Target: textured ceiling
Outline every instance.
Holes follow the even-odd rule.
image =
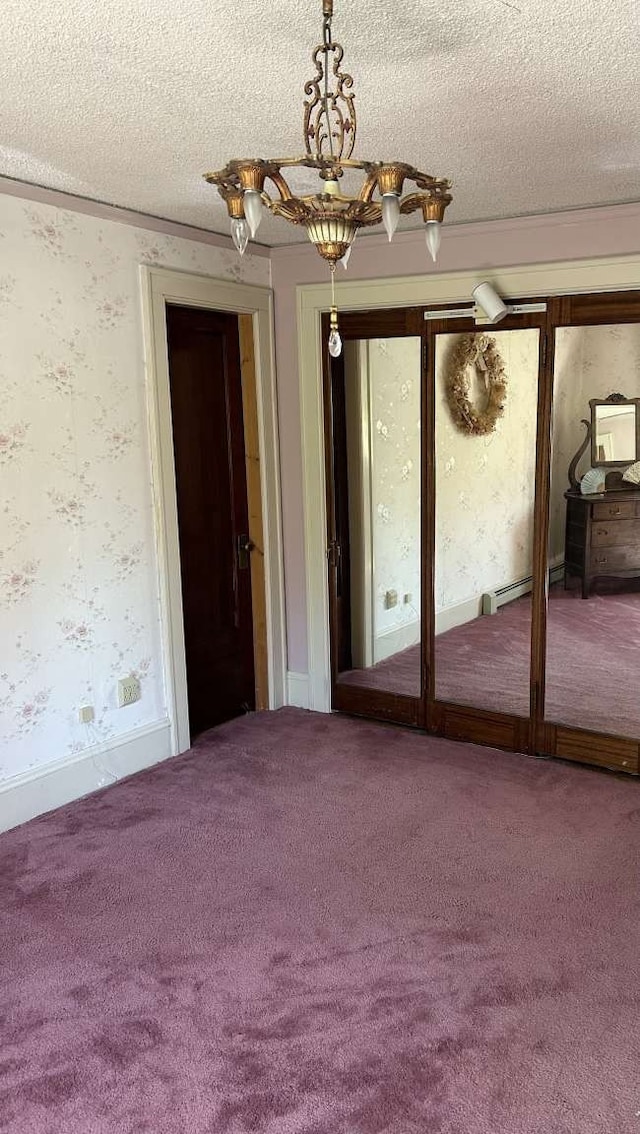
[[[309,54],[321,37],[321,0],[41,0],[2,0],[2,96],[0,100],[0,174],[219,231],[229,231],[225,207],[200,175],[233,157],[294,155],[301,152],[302,85],[313,72]],[[461,222],[640,199],[640,2],[630,0],[460,0],[448,5],[439,0],[335,0],[334,36],[345,45],[345,69],[354,75],[358,117],[357,158],[404,160],[453,181],[454,200],[446,219]],[[265,243],[289,243],[298,234],[283,221],[268,220],[258,234]]]

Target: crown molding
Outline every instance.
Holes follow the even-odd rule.
[[[0,176],[0,193],[103,219],[222,248],[226,250],[236,251],[231,238],[224,234],[115,205],[95,199],[69,193],[33,183]],[[253,241],[250,250],[252,255],[269,258],[271,250],[268,246]]]
[[[539,213],[513,217],[443,224],[443,237],[448,242],[478,236],[496,235],[535,230],[548,234],[550,230],[588,224],[596,226],[614,219],[626,221],[630,224],[640,224],[640,201],[563,210],[551,213]],[[271,246],[269,250],[272,260],[288,259],[303,255],[307,256],[312,247],[306,242],[296,242],[281,245]],[[367,248],[380,247],[389,248],[387,233],[379,232],[369,234],[361,232],[358,236],[358,243],[366,241]],[[416,227],[395,232],[393,240],[394,245],[410,244],[415,241],[416,233],[422,233],[422,228]]]

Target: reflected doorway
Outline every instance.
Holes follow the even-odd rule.
[[[421,690],[421,587],[420,388],[421,342],[420,337],[355,339],[345,343],[342,367],[334,368],[332,386],[334,402],[334,475],[336,487],[336,523],[340,533],[340,561],[338,565],[339,638],[338,681],[419,698]]]
[[[344,351],[338,359],[327,359],[325,374],[325,404],[329,538],[329,583],[332,635],[333,706],[417,723],[422,689],[423,654],[422,647],[422,492],[424,433],[422,426],[424,327],[420,312],[408,311],[341,316]]]

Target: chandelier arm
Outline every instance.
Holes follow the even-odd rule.
[[[419,189],[430,191],[436,190],[446,193],[450,189],[451,185],[449,181],[445,179],[439,179],[416,170],[411,178]]]
[[[401,213],[407,215],[421,209],[425,201],[430,199],[428,194],[418,192],[414,192],[403,197],[400,202],[400,209]]]
[[[358,195],[358,199],[366,203],[370,201],[377,186],[377,169],[375,170],[370,170]]]
[[[281,200],[287,200],[292,199],[294,195],[284,177],[279,170],[274,170],[268,174],[268,179],[271,180],[276,187],[280,195]]]

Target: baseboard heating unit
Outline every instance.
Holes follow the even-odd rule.
[[[502,587],[486,593],[482,594],[482,615],[496,614],[500,607],[530,592],[532,588],[533,578],[529,576]],[[563,580],[564,574],[564,561],[555,565],[550,569],[549,580],[550,585]]]

